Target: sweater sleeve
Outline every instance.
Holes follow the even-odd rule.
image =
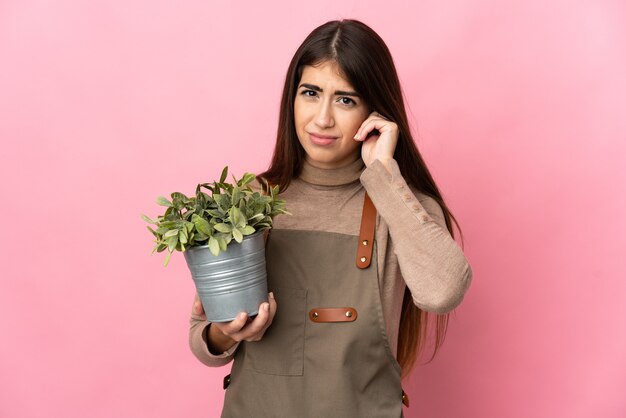
[[[235,344],[233,347],[221,354],[214,354],[209,351],[207,343],[207,332],[211,323],[201,317],[192,313],[190,319],[189,340],[189,344],[192,352],[200,362],[210,367],[217,367],[225,365],[233,359],[235,352],[239,345],[239,343]]]
[[[395,160],[389,161],[389,172],[379,160],[375,160],[361,175],[361,182],[371,198],[378,212],[387,224],[402,276],[412,295],[413,301],[422,310],[437,313],[447,313],[459,305],[471,283],[472,270],[460,247],[452,237],[446,227],[442,210],[435,200],[428,196],[418,199],[411,190],[402,176]]]

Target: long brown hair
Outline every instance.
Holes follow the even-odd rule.
[[[392,57],[385,43],[371,28],[359,21],[347,19],[339,21],[330,21],[314,29],[297,50],[288,68],[281,100],[277,138],[272,160],[267,171],[259,175],[284,190],[289,186],[291,179],[299,176],[306,153],[299,142],[294,124],[294,101],[304,65],[316,65],[325,61],[335,61],[345,77],[362,97],[369,107],[398,125],[399,136],[394,155],[402,175],[408,183],[421,192],[435,199],[442,208],[447,228],[454,237],[452,222],[458,227],[458,223],[444,202],[440,192],[414,143],[409,126],[399,80]],[[419,309],[413,302],[408,287],[404,294],[399,333],[397,358],[405,377],[412,368],[420,352],[424,347],[430,318],[428,313]],[[436,315],[436,335],[434,348],[430,361],[434,357],[444,340],[449,314]]]

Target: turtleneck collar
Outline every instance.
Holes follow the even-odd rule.
[[[364,164],[363,159],[359,158],[351,164],[340,168],[326,169],[315,167],[305,160],[303,162],[303,167],[299,178],[303,181],[314,185],[325,186],[339,186],[349,184],[359,180],[361,174],[364,169]]]

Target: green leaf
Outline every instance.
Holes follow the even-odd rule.
[[[243,239],[243,235],[241,231],[239,229],[235,228],[232,230],[233,238],[234,238],[236,242],[241,243]]]
[[[232,241],[232,233],[230,232],[228,233],[216,233],[215,237],[218,241],[223,240],[226,246]]]
[[[168,238],[179,235],[178,234],[178,230],[177,229],[174,229],[167,231],[164,235],[163,234],[164,238]]]
[[[193,211],[188,210],[182,215],[182,219],[185,221],[189,221],[191,217],[194,213]]]
[[[217,210],[206,210],[207,214],[211,216],[219,219],[223,219],[225,217],[225,213],[223,213]]]
[[[230,211],[229,212],[231,224],[238,228],[241,228],[246,225],[246,221],[247,221],[245,217],[239,208],[235,207],[231,207]]]
[[[231,201],[229,196],[224,194],[215,194],[217,195],[213,195],[213,197],[219,208],[225,211],[229,210],[228,209],[231,205]]]
[[[199,183],[196,189],[198,195],[198,191],[202,188],[204,188],[212,192],[213,194],[214,189],[211,183],[201,183],[200,185]]]
[[[153,220],[144,214],[142,214],[142,219],[147,222],[156,225],[158,225],[157,221]]]
[[[227,249],[227,243],[226,239],[222,237],[218,237],[217,239],[219,244],[219,246],[222,251],[226,251]]]
[[[168,208],[168,213],[167,212],[165,218],[166,220],[167,221],[176,222],[181,220],[180,212],[172,207],[172,208]],[[171,209],[173,210],[169,211]]]
[[[232,193],[232,205],[238,205],[241,198],[241,192],[239,188],[240,187],[234,187]]]
[[[256,233],[255,228],[249,225],[246,225],[245,227],[241,229],[241,233],[245,236],[253,234],[255,231]]]
[[[167,238],[166,242],[168,246],[168,250],[171,252],[175,250],[178,242],[178,235],[176,235],[168,238]]]
[[[208,242],[209,248],[212,254],[215,256],[219,255],[220,247],[218,242],[214,237],[210,237]]]
[[[230,233],[232,229],[232,227],[224,223],[218,223],[214,225],[215,230],[216,230],[223,233]]]
[[[155,230],[148,226],[146,226],[149,231],[157,238],[159,237],[159,235]]]
[[[192,217],[192,221],[194,224],[197,230],[207,236],[211,236],[212,234],[211,226],[207,220],[195,214]]]
[[[168,199],[163,196],[158,196],[156,200],[156,203],[161,206],[170,207],[172,206],[172,204]]]
[[[162,221],[159,226],[160,227],[159,230],[162,226],[164,228],[171,229],[176,228],[177,224],[177,222],[173,220],[165,220],[167,221]]]
[[[251,173],[245,173],[243,176],[243,177],[238,183],[239,186],[242,187],[248,184],[254,180],[256,179],[256,175]]]
[[[186,229],[181,229],[178,235],[179,237],[179,242],[182,244],[186,244],[188,241],[188,234]]]
[[[224,183],[225,179],[226,180],[228,172],[228,166],[226,166],[222,171],[220,178],[220,183]]]
[[[164,266],[167,266],[169,262],[171,256],[171,252],[168,252],[165,257],[164,262]]]
[[[182,193],[178,192],[173,192],[171,195],[172,199],[175,200],[173,199],[184,201],[188,201],[190,200],[187,196]]]
[[[204,241],[208,239],[210,237],[200,232],[195,232],[197,233],[193,234],[193,238],[196,243]]]

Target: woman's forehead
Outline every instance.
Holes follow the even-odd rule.
[[[343,90],[352,90],[354,89],[352,85],[345,76],[339,65],[336,61],[331,61],[327,60],[313,65],[305,65],[303,68],[302,74],[300,82],[304,82],[314,84],[318,83],[327,84],[332,84],[335,88]]]

